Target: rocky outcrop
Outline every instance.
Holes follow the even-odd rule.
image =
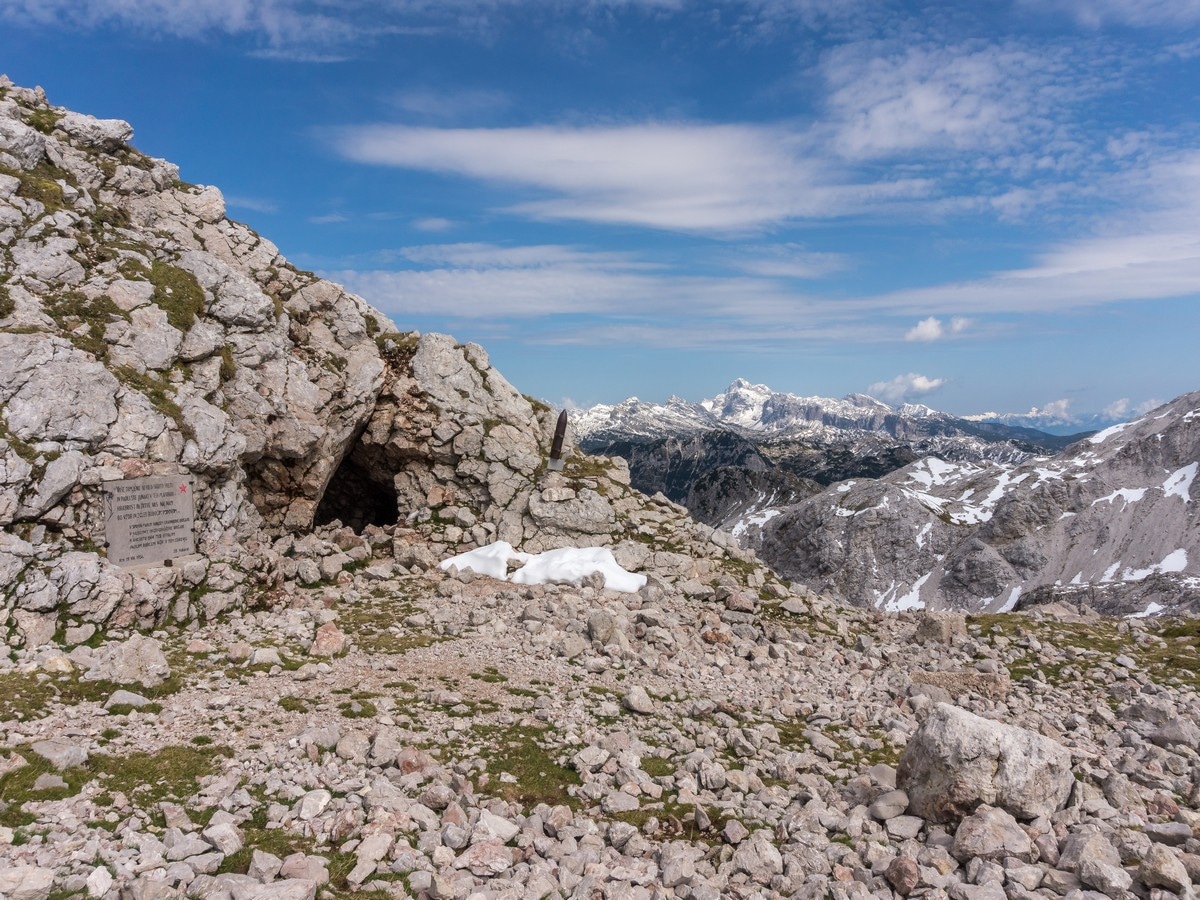
[[[1200,393],[1184,395],[1128,425],[1116,426],[1078,443],[1057,456],[1015,466],[955,463],[926,458],[880,479],[846,481],[777,514],[762,529],[761,555],[781,574],[840,593],[848,602],[895,610],[921,607],[1008,611],[1023,604],[1066,599],[1112,613],[1131,614],[1200,609],[1200,509],[1194,484],[1200,462]]]
[[[652,503],[632,489],[622,463],[588,459],[569,446],[563,473],[546,471],[552,424],[549,407],[521,395],[492,367],[484,348],[435,334],[403,333],[361,299],[292,266],[269,241],[227,218],[219,190],[180,182],[177,167],[137,152],[127,122],[96,119],[51,106],[40,91],[20,88],[0,81],[0,576],[12,639],[28,647],[42,646],[62,627],[89,624],[143,625],[213,616],[272,590],[281,579],[333,580],[380,544],[378,532],[363,541],[345,535],[384,527],[401,558],[428,568],[436,559],[502,538],[530,552],[577,544],[625,546],[625,558],[644,558],[647,542],[711,542],[666,498]],[[104,553],[103,487],[110,482],[152,474],[192,477],[198,558],[178,567],[131,571],[110,566]],[[728,540],[698,552],[750,560]]]

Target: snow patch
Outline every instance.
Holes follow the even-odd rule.
[[[920,598],[920,590],[930,577],[932,573],[927,573],[916,582],[908,593],[902,596],[889,600],[884,607],[885,611],[895,612],[926,608],[925,604]]]
[[[578,585],[586,577],[597,572],[603,574],[606,589],[632,593],[640,590],[646,583],[646,576],[629,572],[621,567],[607,548],[563,548],[534,555],[516,551],[508,542],[498,541],[492,544],[450,558],[439,563],[439,568],[443,570],[454,568],[460,571],[470,570],[500,580],[508,580],[518,584],[572,583]],[[509,576],[507,568],[509,560],[516,560],[525,564]]]
[[[754,526],[760,527],[764,525],[773,518],[781,515],[782,510],[774,509],[765,509],[755,514],[747,516],[736,523],[731,530],[732,535],[739,538],[745,535],[749,527]]]
[[[836,489],[838,493],[845,493],[851,490],[856,483],[855,481],[848,481],[839,485]]]
[[[1093,435],[1087,439],[1089,443],[1094,445],[1102,443],[1108,438],[1119,433],[1129,427],[1132,423],[1121,423],[1109,427]]]
[[[998,611],[1002,613],[1011,612],[1016,606],[1022,591],[1022,587],[1018,585],[1012,588],[1008,598]]]
[[[1119,497],[1126,503],[1136,502],[1142,500],[1148,490],[1144,488],[1134,489],[1128,488],[1126,489],[1118,489],[1111,494],[1093,501],[1091,505],[1094,506],[1102,502],[1108,502],[1111,504],[1115,499]]]
[[[1163,484],[1164,497],[1178,496],[1186,503],[1190,502],[1190,489],[1200,467],[1200,463],[1194,462],[1177,470],[1169,476]]]
[[[932,523],[926,523],[920,530],[916,536],[916,543],[918,548],[923,549],[926,539],[932,528]]]
[[[1145,610],[1125,616],[1128,619],[1134,619],[1152,616],[1162,611],[1164,607],[1156,602],[1152,601],[1148,605]]]
[[[1122,573],[1121,580],[1126,581],[1140,581],[1153,575],[1185,571],[1187,564],[1187,554],[1185,549],[1178,549],[1173,551],[1160,563],[1144,569],[1134,569],[1128,568]]]

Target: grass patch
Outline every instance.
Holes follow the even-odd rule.
[[[7,285],[0,284],[0,319],[7,318],[11,316],[16,310],[16,305],[11,296],[10,291]]]
[[[63,191],[57,180],[73,182],[73,177],[44,160],[30,170],[16,169],[0,165],[0,172],[17,178],[19,182],[16,192],[17,196],[42,203],[45,214],[51,214],[64,208],[65,202]]]
[[[279,706],[287,712],[304,713],[308,711],[310,707],[310,702],[304,698],[292,696],[288,696],[279,698]]]
[[[58,122],[62,119],[64,114],[55,111],[49,108],[41,107],[30,112],[26,119],[27,124],[41,133],[48,135],[52,133]]]
[[[508,681],[508,678],[500,673],[495,667],[490,666],[485,668],[484,673],[471,673],[470,678],[487,683],[504,683]]]
[[[487,790],[511,802],[515,801],[531,807],[539,803],[551,805],[565,805],[575,810],[580,808],[580,801],[569,793],[568,788],[582,784],[577,772],[558,763],[552,753],[541,744],[541,730],[528,726],[477,725],[471,733],[485,744],[488,771],[492,777]],[[502,781],[498,776],[503,772],[513,775],[516,780],[512,782]]]
[[[38,673],[8,673],[0,676],[0,720],[11,719],[25,720],[41,717],[49,713],[55,704],[71,706],[86,702],[102,703],[116,690],[122,688],[136,692],[150,699],[167,696],[178,691],[181,685],[177,674],[155,688],[145,688],[138,684],[119,685],[104,681],[84,681],[74,674],[50,678]],[[149,707],[144,707],[143,711],[150,711]]]
[[[45,801],[61,799],[75,795],[91,776],[84,768],[74,768],[60,772],[48,761],[34,753],[27,747],[15,748],[27,764],[10,772],[0,780],[0,800],[5,806],[0,812],[0,825],[15,828],[30,824],[36,820],[36,816],[23,810],[24,803],[31,801]],[[68,784],[64,787],[36,790],[34,784],[42,774],[57,774]]]
[[[665,837],[711,844],[723,843],[719,833],[732,817],[714,808],[705,807],[704,810],[710,821],[710,827],[705,831],[697,827],[694,816],[694,807],[685,806],[672,798],[648,803],[633,811],[613,814],[610,818],[631,824],[641,831],[651,818],[657,818]]]
[[[203,290],[193,275],[182,269],[159,260],[153,260],[147,277],[155,288],[151,300],[166,312],[169,324],[185,333],[205,310],[205,299]]]
[[[121,366],[113,370],[121,382],[141,392],[160,413],[175,422],[178,429],[185,439],[195,440],[195,431],[184,417],[181,409],[175,400],[168,382],[148,372],[141,373],[129,366]]]
[[[104,339],[105,330],[110,323],[118,318],[129,319],[106,294],[90,300],[78,291],[67,291],[56,296],[49,297],[44,300],[44,308],[78,348],[92,354],[97,360],[104,361],[108,352],[108,346]],[[87,327],[86,335],[78,331],[80,324]]]
[[[343,716],[350,719],[367,718],[374,718],[377,714],[377,707],[369,700],[363,699],[361,700],[349,700],[338,704],[338,708]]]
[[[140,805],[163,800],[184,801],[196,793],[200,779],[215,774],[220,768],[220,759],[233,756],[233,751],[227,747],[215,746],[169,746],[153,753],[136,752],[123,756],[93,754],[87,767],[101,782],[104,789],[112,793],[121,792]]]

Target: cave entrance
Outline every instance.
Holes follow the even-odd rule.
[[[398,522],[398,498],[390,478],[384,480],[372,476],[371,472],[348,454],[332,477],[318,506],[314,518],[314,526],[320,526],[338,520],[359,534],[369,525],[388,526]]]

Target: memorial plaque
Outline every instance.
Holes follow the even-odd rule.
[[[173,558],[195,553],[193,490],[193,480],[189,475],[140,478],[109,482],[104,485],[105,529],[109,562],[124,567],[159,565]]]

